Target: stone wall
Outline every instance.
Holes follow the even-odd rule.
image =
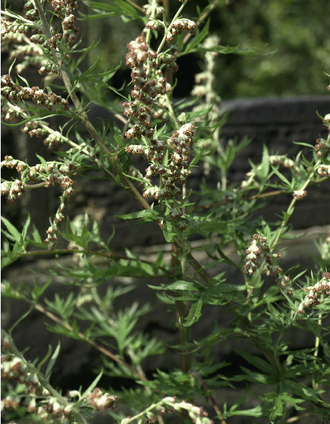
[[[246,135],[253,140],[239,155],[234,162],[229,173],[229,182],[239,182],[244,178],[244,174],[250,170],[249,160],[255,163],[260,163],[264,143],[271,154],[286,154],[292,158],[302,149],[295,142],[315,144],[315,139],[321,135],[326,136],[327,131],[316,111],[323,116],[330,111],[330,96],[326,97],[302,97],[286,99],[265,99],[239,100],[223,102],[223,108],[230,112],[226,123],[222,130],[224,142],[231,138],[243,139]],[[164,242],[161,231],[155,231],[153,224],[146,225],[142,235],[138,227],[133,227],[115,217],[117,215],[126,214],[140,209],[134,200],[115,183],[108,180],[95,180],[79,177],[74,182],[74,193],[66,211],[71,218],[78,213],[86,213],[101,222],[103,238],[109,238],[115,224],[117,233],[113,240],[113,247],[117,249],[139,245],[151,245]],[[59,188],[29,190],[20,200],[11,205],[3,204],[3,214],[10,217],[18,224],[25,221],[28,210],[32,216],[32,220],[43,235],[49,224],[48,217],[54,215],[58,206]],[[325,207],[326,195],[329,190],[329,184],[324,184],[310,190],[308,198],[298,205],[300,212],[294,216],[294,228],[308,228],[315,225],[323,225],[329,222],[328,213]],[[10,154],[31,164],[37,163],[36,154],[44,155],[48,159],[55,158],[52,152],[47,151],[39,139],[31,139],[26,134],[10,131],[4,127],[3,136],[6,141],[3,148],[3,155]],[[273,219],[290,203],[290,196],[280,196],[264,213],[266,219]],[[195,168],[187,181],[187,189],[197,189],[204,172],[199,168]],[[100,108],[93,108],[90,113],[91,119],[96,121],[98,117],[113,120],[112,116]],[[215,188],[219,176],[212,174],[206,179]],[[308,148],[302,148],[307,157],[311,155]],[[147,161],[141,165],[146,168]]]

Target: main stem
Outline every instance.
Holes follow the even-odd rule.
[[[109,158],[112,166],[117,172],[120,177],[122,183],[130,192],[140,205],[141,209],[150,209],[150,206],[133,184],[129,178],[125,174],[120,164],[114,155],[113,156],[90,121],[86,113],[82,108],[77,95],[74,90],[69,76],[64,67],[58,52],[55,56],[64,84],[76,109],[76,111],[81,121],[102,152]],[[198,273],[207,286],[210,282],[210,278],[206,272],[202,271],[202,267],[190,253],[187,257],[191,264]],[[36,7],[37,8],[43,25],[45,34],[51,38],[51,32],[47,20],[39,0],[34,0]],[[262,350],[263,353],[269,361],[271,363],[276,363],[273,352]],[[182,244],[176,236],[173,242],[176,248],[182,251]],[[187,2],[185,0],[175,16],[179,16],[179,14]],[[158,49],[159,51],[162,47],[162,42]],[[256,343],[257,338],[252,336]],[[163,42],[167,41],[164,36]],[[184,368],[189,364],[185,363]],[[244,327],[248,330],[248,325]],[[214,2],[214,7],[216,3]]]

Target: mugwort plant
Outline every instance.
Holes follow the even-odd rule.
[[[30,287],[5,278],[2,282],[3,297],[13,298],[29,305],[29,310],[44,315],[54,323],[48,327],[51,331],[86,343],[103,357],[103,368],[88,388],[69,387],[66,395],[52,384],[52,371],[56,361],[61,361],[60,345],[41,359],[27,360],[25,353],[16,347],[15,328],[24,324],[25,313],[15,325],[2,331],[2,406],[4,423],[88,423],[100,410],[107,414],[110,422],[149,424],[154,422],[165,423],[175,414],[180,421],[202,424],[238,422],[237,417],[247,418],[251,422],[290,423],[308,418],[309,422],[327,423],[330,419],[329,387],[330,363],[329,329],[325,322],[330,310],[330,236],[320,242],[315,271],[282,268],[280,241],[291,236],[290,221],[297,203],[304,200],[317,184],[330,184],[330,136],[311,141],[308,156],[271,155],[265,145],[260,165],[251,163],[251,170],[240,184],[228,182],[228,171],[235,158],[250,140],[222,142],[221,129],[224,122],[220,96],[214,90],[217,56],[223,54],[253,54],[253,50],[221,45],[218,37],[209,33],[209,19],[219,0],[211,0],[203,10],[196,4],[196,20],[185,18],[187,0],[149,0],[143,7],[131,0],[94,1],[90,0],[25,0],[22,14],[14,13],[9,1],[2,13],[2,46],[12,63],[1,78],[1,115],[4,125],[17,126],[32,138],[41,138],[46,148],[54,152],[53,161],[37,155],[35,163],[28,163],[23,155],[5,155],[0,166],[15,173],[15,177],[1,180],[1,194],[8,203],[21,202],[27,191],[57,188],[61,191],[56,209],[45,235],[41,235],[29,216],[20,228],[3,215],[2,269],[27,257],[71,257],[75,259],[49,271],[47,283]],[[68,217],[68,203],[74,196],[75,179],[93,169],[101,172],[106,182],[112,181],[135,199],[137,208],[119,218],[141,226],[150,222],[163,233],[164,246],[170,246],[170,260],[161,251],[155,261],[144,259],[128,250],[122,255],[112,249],[111,240],[104,240],[97,223],[88,217]],[[85,34],[80,32],[79,23],[110,17],[127,22],[138,21],[142,32],[127,44],[126,64],[131,73],[127,96],[111,85],[117,67],[100,72],[95,72],[96,62],[84,70],[84,60],[97,42],[82,48]],[[159,302],[164,302],[173,314],[173,327],[178,334],[179,346],[170,346],[134,327],[149,310],[149,306],[134,304],[118,312],[113,307],[118,296],[126,296],[130,300],[127,286],[112,288],[112,277],[153,278],[148,289],[157,291]],[[204,64],[200,73],[196,74],[191,100],[173,101],[177,81],[173,77],[178,70],[180,59],[197,52]],[[247,340],[253,348],[252,352],[237,350],[246,365],[233,373],[224,371],[229,366],[213,354],[215,347],[235,338]],[[220,321],[205,330],[202,340],[193,340],[191,331],[208,305],[224,310],[232,317],[228,328]],[[290,194],[291,201],[276,222],[267,222],[261,217],[255,218],[254,212],[264,207],[262,199]],[[148,359],[169,352],[181,357],[181,366],[148,374],[144,368]],[[293,327],[308,332],[313,341],[313,348],[294,349],[286,335]],[[94,125],[87,114],[93,104],[101,106],[117,118],[113,125]],[[73,288],[67,297],[47,298],[46,288],[57,274]],[[189,177],[197,166],[207,176],[218,179],[217,190],[211,189],[203,179],[198,190],[190,190]],[[128,382],[121,390],[102,386],[102,372]],[[233,393],[233,403],[229,405],[216,395],[216,389],[223,386]],[[233,281],[225,271],[229,268],[237,269],[242,282]],[[39,85],[30,86],[31,68],[38,71]],[[241,396],[235,396],[237,384],[246,383],[246,392]],[[49,123],[53,117],[67,123],[56,128]],[[235,261],[224,252],[229,245],[236,251]],[[329,114],[320,118],[330,130]],[[252,384],[257,384],[263,388],[253,393]],[[199,251],[203,251],[207,261],[199,260]],[[249,394],[255,399],[246,407]],[[192,245],[192,236],[202,241]]]

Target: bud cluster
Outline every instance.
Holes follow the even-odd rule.
[[[23,40],[23,35],[28,33],[30,29],[30,25],[26,24],[22,24],[15,21],[13,22],[2,16],[1,19],[1,34],[2,42],[10,41],[14,41],[19,42]]]
[[[27,121],[24,127],[21,131],[24,133],[29,133],[30,137],[36,136],[38,138],[44,137],[46,134],[47,136],[43,141],[44,145],[45,145],[50,149],[52,149],[63,143],[65,139],[60,132],[52,130],[48,127],[49,124],[42,121]]]
[[[206,51],[204,60],[205,62],[205,68],[203,72],[195,74],[195,85],[191,93],[194,96],[206,96],[206,107],[209,108],[212,103],[220,103],[220,98],[217,94],[214,88],[215,76],[214,72],[216,65],[216,58],[218,55],[218,53],[210,51]],[[203,42],[202,46],[207,49],[211,49],[219,45],[220,41],[219,37],[215,36],[210,36]],[[214,117],[216,120],[219,116],[219,111],[217,107],[217,109]]]
[[[5,121],[10,121],[15,120],[20,117],[21,110],[19,109],[13,108],[11,103],[10,102],[2,101],[1,108],[1,119]]]
[[[7,382],[12,381],[26,386],[24,394],[19,396],[10,394],[2,398],[2,406],[8,410],[14,410],[21,406],[26,407],[28,413],[36,413],[39,417],[41,422],[57,424],[69,424],[71,421],[71,415],[70,410],[72,405],[62,406],[57,399],[51,396],[49,391],[43,387],[38,378],[37,372],[32,372],[32,367],[27,364],[23,359],[10,353],[11,345],[11,339],[2,332],[1,346],[2,350],[1,363],[1,376],[2,380]]]
[[[318,175],[323,176],[327,176],[329,175],[330,177],[330,165],[325,165],[323,164],[319,166],[317,171]]]
[[[115,410],[117,407],[118,398],[117,396],[113,396],[108,393],[106,393],[102,392],[99,388],[95,388],[92,393],[87,396],[86,398],[88,402],[95,410],[99,411],[103,411],[107,409],[111,409]]]
[[[150,149],[139,145],[131,145],[126,147],[127,152],[143,156],[152,162],[146,170],[145,179],[150,182],[152,176],[162,176],[162,187],[152,186],[145,189],[143,193],[144,197],[153,197],[156,199],[171,199],[180,195],[181,191],[175,184],[184,184],[189,173],[188,168],[189,153],[193,142],[193,138],[195,127],[193,124],[185,124],[178,130],[173,133],[169,143],[165,145],[163,141],[154,139],[150,140]],[[171,159],[167,165],[163,165],[164,155],[164,149],[171,145]],[[180,215],[173,211],[172,218],[175,219]]]
[[[308,292],[303,302],[301,302],[298,308],[298,313],[303,313],[305,308],[312,308],[312,307],[320,304],[325,296],[330,297],[330,272],[325,272],[323,278],[313,286],[309,286],[305,288],[305,291]]]
[[[252,240],[251,245],[246,251],[247,255],[245,259],[245,263],[244,268],[245,272],[251,275],[257,270],[258,266],[258,258],[261,257],[265,259],[266,265],[266,276],[273,276],[277,277],[276,281],[279,285],[281,291],[285,290],[287,294],[291,294],[291,289],[286,287],[290,280],[290,278],[284,275],[283,270],[278,265],[276,259],[281,257],[279,252],[275,254],[271,254],[267,239],[266,237],[259,236],[258,234],[254,234]]]
[[[1,168],[4,166],[11,169],[16,169],[20,174],[24,172],[24,176],[34,183],[43,182],[43,187],[47,188],[53,186],[59,185],[62,191],[62,195],[60,197],[60,205],[57,211],[53,222],[46,232],[47,234],[45,241],[48,245],[49,249],[53,249],[56,245],[57,238],[58,224],[60,222],[64,219],[63,213],[65,209],[65,205],[70,199],[73,192],[73,180],[69,177],[75,174],[76,166],[71,162],[58,163],[56,162],[47,162],[47,170],[41,163],[34,166],[30,166],[24,162],[15,159],[11,156],[6,156],[1,163]],[[6,197],[7,202],[11,203],[18,198],[21,197],[24,191],[24,184],[19,180],[13,181],[5,181],[1,183],[1,195]]]
[[[7,203],[12,203],[23,195],[24,191],[22,182],[17,179],[13,181],[5,181],[1,182],[0,187],[1,185],[1,196],[5,196]]]
[[[307,196],[307,191],[305,190],[297,190],[293,192],[293,197],[297,200],[301,200],[305,197]]]
[[[330,135],[329,135],[327,140],[320,138],[316,139],[315,149],[317,157],[322,158],[322,157],[326,157],[330,152]]]
[[[36,86],[32,87],[22,87],[17,84],[13,82],[9,75],[5,75],[1,77],[1,94],[4,99],[10,100],[15,102],[19,102],[21,100],[31,100],[38,105],[43,105],[50,111],[54,105],[62,105],[65,111],[69,109],[69,105],[68,101],[63,99],[59,96],[52,92],[46,94],[43,90]]]
[[[158,55],[150,49],[143,34],[127,45],[129,51],[126,56],[126,65],[132,68],[131,77],[134,85],[131,94],[134,101],[124,103],[125,110],[124,114],[129,118],[133,118],[138,122],[124,134],[129,139],[143,140],[144,144],[131,144],[126,147],[126,152],[141,156],[151,162],[146,171],[144,179],[147,186],[142,194],[146,197],[153,197],[157,199],[173,199],[180,195],[182,191],[175,185],[184,183],[188,175],[188,166],[189,152],[193,141],[194,129],[194,124],[185,124],[179,130],[175,131],[169,141],[153,138],[155,130],[152,126],[152,119],[156,116],[151,112],[154,105],[158,108],[156,117],[162,117],[159,108],[159,100],[172,89],[163,76],[160,68],[164,66],[174,71],[178,68],[174,61],[174,56],[163,53]],[[161,176],[161,186],[150,186],[151,177]],[[168,164],[164,165],[165,150],[171,150],[171,159]],[[174,208],[170,218],[175,219],[181,215]],[[151,23],[157,21],[153,19]]]
[[[77,403],[69,401],[77,396],[81,399],[80,391],[73,390],[67,390],[67,398],[63,397],[44,387],[44,382],[36,368],[25,360],[23,356],[15,353],[17,350],[8,334],[4,330],[1,333],[1,348],[2,352],[1,361],[1,379],[6,382],[17,383],[25,386],[25,393],[14,394],[13,390],[8,394],[2,396],[2,407],[8,410],[14,410],[20,407],[25,407],[27,413],[32,414],[40,422],[50,424],[69,424],[76,422],[73,409]],[[82,407],[102,411],[108,409],[116,409],[118,400],[117,396],[112,396],[108,393],[102,392],[99,388],[95,388],[92,393],[83,398]]]
[[[195,22],[185,18],[179,18],[174,21],[170,27],[168,32],[166,36],[166,40],[168,41],[172,41],[175,35],[182,34],[183,31],[187,31],[192,34],[196,34],[196,28],[197,26]]]

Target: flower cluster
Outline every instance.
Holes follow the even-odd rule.
[[[217,94],[214,88],[215,75],[214,72],[216,65],[216,58],[218,55],[218,53],[210,51],[205,52],[205,67],[204,71],[195,75],[195,85],[191,93],[194,96],[206,96],[206,106],[208,109],[211,105],[211,103],[220,103],[220,98]],[[202,46],[207,49],[211,49],[217,46],[220,42],[219,37],[215,36],[210,36],[203,42]],[[215,119],[217,119],[219,115],[218,107],[216,113]]]
[[[179,18],[174,21],[169,27],[166,36],[166,41],[172,41],[175,35],[181,34],[183,31],[187,31],[192,34],[196,34],[196,28],[197,26],[195,22],[185,18]],[[145,28],[150,29],[157,31],[161,29],[165,30],[165,23],[160,20],[153,18],[155,17],[150,17],[146,24]],[[150,9],[147,10],[150,11]]]
[[[319,166],[317,171],[318,175],[322,176],[326,176],[330,175],[330,165],[325,165],[323,164]]]
[[[9,75],[5,75],[1,77],[1,94],[4,99],[10,100],[15,102],[19,102],[21,100],[31,100],[38,105],[43,105],[50,111],[54,105],[62,105],[65,111],[69,109],[69,105],[68,101],[63,99],[59,96],[52,92],[46,94],[43,90],[36,86],[32,87],[23,87],[13,82]]]
[[[196,26],[197,26],[195,22],[185,18],[179,18],[181,19],[176,19],[170,27],[166,37],[167,42],[168,41],[172,41],[175,35],[181,34],[183,31],[187,31],[192,34],[196,34]]]
[[[266,262],[266,276],[273,276],[277,277],[276,280],[282,292],[284,289],[287,294],[291,294],[292,292],[291,288],[287,288],[287,284],[290,280],[290,278],[284,275],[282,268],[278,266],[276,259],[281,257],[280,253],[272,254],[270,253],[270,249],[266,237],[259,236],[258,234],[254,234],[252,240],[250,247],[246,251],[247,255],[245,259],[245,263],[244,268],[245,272],[251,275],[257,270],[258,266],[258,257],[264,258]]]
[[[57,211],[53,222],[46,232],[48,237],[44,240],[48,244],[48,248],[52,249],[56,246],[58,225],[64,218],[63,213],[65,209],[65,205],[70,199],[73,192],[73,180],[69,177],[75,174],[75,165],[69,161],[60,164],[56,162],[47,162],[47,170],[43,164],[39,164],[30,167],[27,163],[15,159],[11,156],[6,156],[1,163],[1,168],[4,166],[11,169],[15,169],[19,172],[24,174],[27,179],[34,183],[38,183],[42,182],[43,187],[47,188],[53,186],[59,185],[62,191],[62,195],[60,197],[60,205]],[[5,181],[1,183],[1,195],[6,196],[7,202],[11,203],[22,195],[24,191],[24,184],[19,180],[13,181]]]
[[[311,308],[321,303],[324,296],[330,296],[330,272],[325,272],[323,278],[319,281],[313,286],[309,286],[305,288],[305,291],[308,292],[303,302],[301,302],[298,308],[298,313],[303,313],[305,308]]]
[[[127,152],[143,156],[152,162],[146,170],[145,179],[151,183],[151,177],[160,175],[162,178],[162,187],[156,186],[147,187],[143,193],[144,197],[153,197],[158,200],[162,198],[169,199],[174,198],[180,195],[181,191],[175,184],[184,184],[189,173],[188,168],[189,153],[193,142],[193,138],[195,127],[193,124],[185,124],[178,130],[173,133],[169,143],[172,151],[171,155],[171,159],[167,165],[163,165],[164,155],[164,150],[167,146],[164,141],[154,139],[150,140],[150,149],[139,145],[131,145],[126,147]],[[179,214],[172,215],[173,220]]]
[[[13,22],[2,16],[1,19],[1,26],[2,24],[1,33],[2,42],[9,41],[14,41],[19,42],[23,40],[23,36],[24,34],[28,34],[29,31],[31,26],[27,24],[22,24],[15,21]]]
[[[89,394],[86,398],[89,403],[95,410],[102,411],[107,409],[111,409],[115,410],[117,407],[118,397],[116,396],[112,396],[108,393],[106,393],[102,392],[99,388],[95,388],[91,394]]]
[[[78,0],[65,0],[67,1],[59,0],[47,0],[50,1],[53,8],[57,17],[62,20],[62,29],[64,38],[65,37],[71,42],[77,41],[76,40],[79,29],[74,25],[76,18],[73,14],[73,12],[78,6]],[[32,0],[27,0],[24,6],[26,13],[25,18],[34,21],[39,20],[39,14]],[[43,35],[42,38],[44,39],[46,44],[44,46],[46,49],[50,44],[51,48],[56,48],[57,40],[62,37],[61,33],[56,35],[52,37],[48,41]],[[31,40],[35,42],[35,40]]]
[[[307,196],[307,191],[305,190],[297,190],[293,192],[293,197],[297,200],[301,200],[305,197]]]
[[[166,397],[161,401],[145,410],[143,416],[138,419],[137,424],[147,424],[157,422],[157,416],[166,412],[172,413],[179,412],[184,416],[188,415],[191,420],[194,424],[213,424],[212,420],[208,418],[208,413],[201,408],[194,405],[188,402],[184,401],[177,401],[176,397]],[[121,424],[129,424],[135,417],[123,419]]]
[[[12,203],[23,195],[24,191],[22,182],[17,179],[13,181],[5,181],[1,182],[0,187],[1,185],[1,196],[5,196],[7,203]]]
[[[154,130],[151,123],[153,116],[151,108],[157,100],[157,107],[159,99],[172,89],[163,76],[160,68],[165,64],[170,70],[175,70],[176,65],[173,66],[173,56],[162,54],[157,56],[147,45],[145,36],[141,35],[127,45],[129,51],[126,57],[126,65],[132,68],[131,77],[134,85],[131,94],[134,101],[124,103],[125,109],[124,113],[127,117],[136,119],[137,123],[124,134],[129,139],[143,140],[144,145],[127,145],[126,151],[135,155],[139,155],[147,159],[151,162],[146,171],[144,180],[148,186],[142,194],[147,197],[172,199],[180,195],[181,191],[176,185],[177,183],[184,184],[188,175],[188,165],[189,153],[193,140],[194,124],[185,124],[178,130],[174,132],[168,143],[163,140],[153,138]],[[162,186],[150,186],[151,177],[161,176]],[[171,150],[171,159],[168,164],[164,166],[165,149]],[[174,210],[171,216],[174,219],[181,215]],[[156,116],[160,116],[159,109]]]
[[[12,381],[26,386],[24,394],[19,396],[10,394],[2,398],[2,406],[8,410],[15,410],[20,406],[24,406],[28,413],[37,413],[41,422],[53,424],[70,424],[72,416],[70,412],[73,405],[69,404],[63,405],[59,402],[57,398],[51,396],[50,392],[40,383],[37,373],[31,372],[31,367],[21,358],[9,352],[10,346],[10,339],[3,336],[1,342],[2,353],[1,360],[1,376],[3,381]]]
[[[31,137],[35,136],[38,138],[44,137],[46,134],[47,136],[43,141],[44,145],[45,145],[50,149],[52,149],[63,143],[65,139],[60,132],[52,130],[48,127],[49,124],[42,121],[27,121],[24,127],[21,131],[24,133],[28,133]]]
[[[329,135],[327,140],[320,138],[316,139],[315,149],[317,157],[322,158],[322,157],[326,157],[330,152],[330,135]]]

